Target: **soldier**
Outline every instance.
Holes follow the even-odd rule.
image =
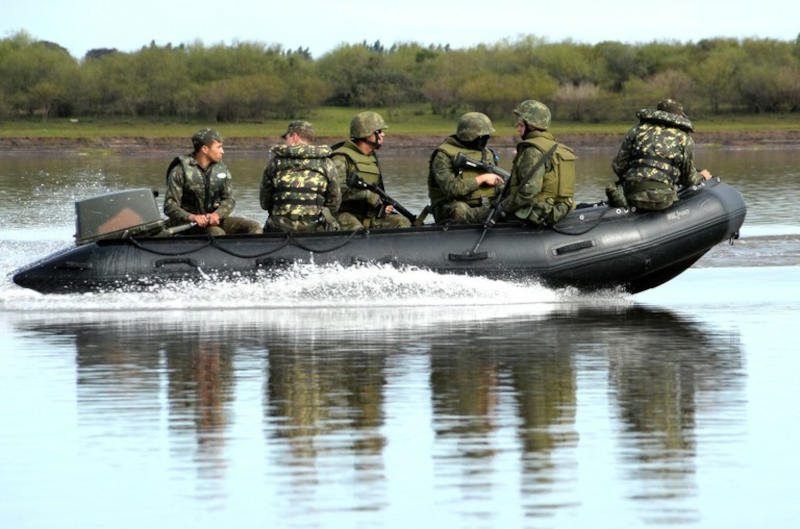
[[[547,106],[537,100],[525,100],[512,111],[518,117],[517,130],[522,140],[516,147],[516,155],[512,163],[510,187],[507,196],[500,206],[504,216],[527,221],[535,225],[553,225],[574,209],[574,192],[576,175],[575,162],[577,158],[571,149],[557,142],[552,134],[548,131],[551,121],[551,113]],[[548,159],[541,161],[546,154]]]
[[[164,203],[164,213],[168,216],[170,226],[195,222],[196,226],[186,232],[206,234],[216,236],[239,233],[262,233],[262,227],[254,220],[230,216],[235,206],[232,190],[231,176],[230,172],[222,160],[224,154],[222,137],[216,130],[207,128],[195,133],[192,137],[194,152],[176,157],[167,168],[167,191]]]
[[[665,99],[658,103],[656,110],[643,109],[636,113],[639,123],[628,131],[612,164],[612,169],[619,178],[616,184],[607,185],[606,191],[610,205],[620,207],[634,207],[644,210],[661,210],[667,208],[678,199],[677,192],[678,186],[692,186],[712,177],[711,173],[705,169],[697,171],[694,165],[694,141],[691,135],[694,129],[681,104],[671,99]]]
[[[260,191],[260,206],[270,213],[264,229],[270,231],[288,231],[311,232],[340,230],[335,217],[341,202],[341,195],[335,167],[331,159],[332,150],[327,145],[313,146],[315,136],[312,124],[307,121],[292,121],[282,136],[286,144],[272,146],[270,150],[271,156],[264,171]]]
[[[503,178],[492,173],[484,173],[474,169],[456,169],[453,162],[456,156],[460,153],[485,164],[497,164],[498,158],[494,151],[487,147],[488,140],[495,131],[489,117],[479,112],[467,112],[458,120],[456,133],[448,137],[432,153],[429,164],[428,192],[434,217],[436,223],[453,223],[458,224],[483,222],[489,211],[489,202],[496,196],[496,191],[503,183]]]
[[[350,140],[335,146],[332,157],[336,166],[342,192],[342,203],[337,219],[343,230],[354,230],[362,228],[402,228],[410,226],[410,221],[405,217],[397,213],[391,205],[385,204],[377,193],[365,189],[349,188],[348,183],[349,177],[356,172],[365,182],[384,188],[381,169],[375,152],[383,145],[385,131],[388,127],[380,114],[370,111],[358,113],[352,120],[350,126]]]

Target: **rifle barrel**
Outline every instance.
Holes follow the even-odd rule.
[[[353,173],[349,179],[349,184],[354,187],[359,186],[376,193],[387,203],[391,205],[401,214],[409,220],[412,224],[416,221],[417,217],[404,207],[398,202],[387,194],[386,192],[376,185],[368,183],[355,173]]]

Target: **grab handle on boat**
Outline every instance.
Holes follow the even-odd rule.
[[[484,260],[494,256],[494,252],[488,252],[482,251],[478,252],[471,251],[459,254],[455,253],[449,253],[447,258],[451,261],[462,261],[460,262],[469,261],[473,261]]]
[[[569,244],[556,248],[552,250],[553,254],[557,256],[585,249],[594,247],[596,243],[592,240],[586,240],[578,242]]]
[[[182,257],[175,257],[171,258],[157,259],[153,265],[157,268],[163,267],[168,265],[183,264],[199,269],[199,263],[195,260],[190,258]]]

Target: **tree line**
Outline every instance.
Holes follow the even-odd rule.
[[[536,98],[548,104],[558,119],[588,122],[627,119],[632,109],[654,104],[659,98],[672,97],[682,102],[693,116],[732,113],[800,112],[800,34],[794,42],[763,38],[736,39],[724,38],[706,39],[691,43],[657,41],[635,44],[608,41],[590,45],[567,41],[554,43],[532,36],[456,50],[447,45],[400,43],[387,47],[379,42],[344,44],[314,60],[306,47],[292,50],[256,42],[239,42],[206,46],[200,41],[176,46],[151,44],[131,53],[106,48],[92,49],[79,61],[57,43],[36,40],[23,31],[0,41],[0,118],[41,117],[147,117],[228,122],[300,117],[320,104],[354,107],[391,107],[409,103],[428,103],[434,114],[455,115],[466,110],[479,110],[495,118],[504,117],[521,99]]]

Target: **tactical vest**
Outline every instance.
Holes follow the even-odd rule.
[[[630,169],[644,168],[655,169],[660,176],[656,176],[648,178],[649,179],[658,181],[668,185],[678,181],[680,177],[680,170],[674,164],[676,162],[667,158],[655,155],[643,155],[630,161]]]
[[[640,181],[656,182],[670,188],[679,181],[681,176],[681,166],[685,155],[683,146],[687,143],[688,136],[693,130],[693,124],[684,116],[670,113],[663,111],[648,109],[643,109],[636,113],[641,123],[636,127],[636,139],[630,154],[631,158],[625,179]]]
[[[442,144],[438,146],[431,156],[430,165],[437,152],[441,151],[452,160],[460,153],[474,160],[489,164],[494,163],[493,154],[488,148],[482,151],[469,149],[459,144],[452,138],[448,137]],[[460,197],[459,200],[463,201],[472,207],[480,206],[484,197],[494,197],[496,192],[495,186],[482,185],[465,197]],[[431,167],[429,171],[428,187],[431,204],[435,206],[439,203],[448,200],[436,183]],[[474,179],[485,171],[474,168],[459,169],[455,177],[467,180]]]
[[[333,151],[333,156],[342,155],[346,157],[355,167],[355,172],[366,182],[375,185],[377,185],[383,189],[383,185],[380,168],[378,164],[377,158],[374,154],[366,155],[361,152],[353,142],[347,141]],[[350,175],[341,175],[344,180]]]
[[[364,155],[352,141],[347,141],[338,146],[334,146],[333,156],[341,155],[346,157],[351,165],[355,167],[354,172],[358,174],[365,182],[378,186],[380,189],[384,189],[380,166],[377,158],[374,154]],[[342,202],[338,213],[349,213],[354,215],[359,218],[365,218],[374,216],[376,212],[365,200],[349,200],[343,192]],[[349,175],[339,175],[345,183]]]
[[[311,149],[305,155],[299,154],[292,156],[275,156],[276,173],[273,177],[274,194],[271,215],[286,216],[295,219],[307,217],[319,217],[325,202],[325,194],[330,181],[325,168],[325,161],[328,157],[321,154],[319,149]],[[330,152],[326,146],[325,151]]]
[[[576,176],[576,163],[577,157],[571,149],[559,143],[555,152],[545,164],[545,173],[541,191],[535,195],[534,200],[543,201],[550,197],[555,202],[570,202],[574,196]],[[534,147],[544,155],[556,142],[552,139],[545,136],[536,136],[523,140],[517,147],[517,152],[521,153],[525,148]]]
[[[204,214],[214,212],[219,208],[225,187],[229,184],[230,174],[226,165],[222,161],[213,163],[204,171],[198,166],[195,159],[191,154],[177,156],[170,165],[167,174],[168,176],[175,164],[181,164],[185,176],[184,191],[180,207],[196,214]],[[187,193],[186,189],[203,190],[202,194]]]

